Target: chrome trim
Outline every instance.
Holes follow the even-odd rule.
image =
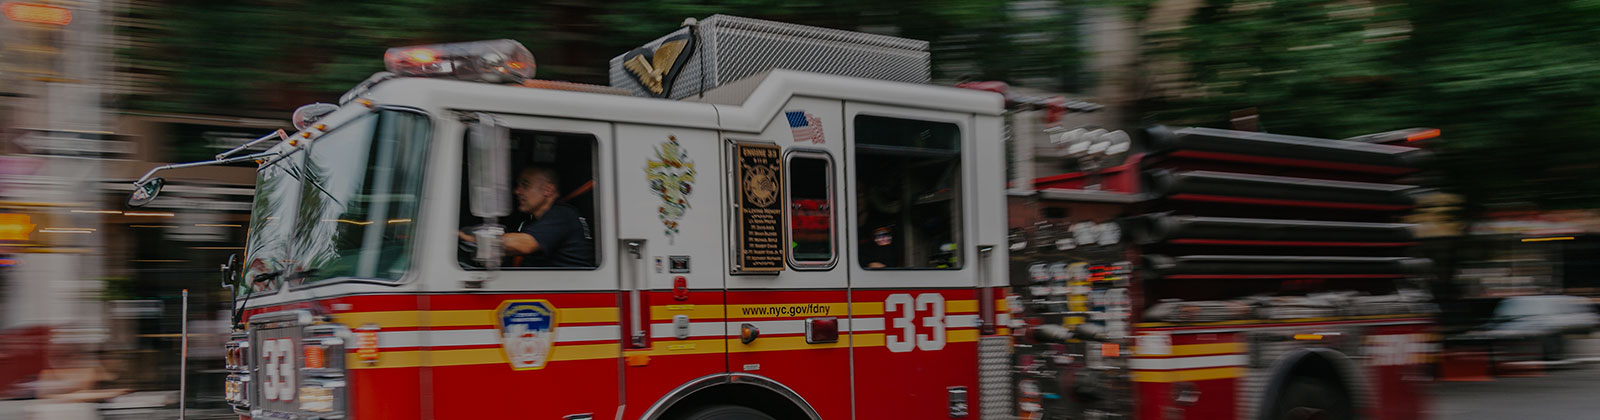
[[[839,240],[840,232],[840,214],[839,210],[841,201],[835,192],[839,184],[835,176],[836,162],[827,150],[807,147],[788,147],[781,158],[784,166],[782,177],[784,192],[782,199],[785,216],[784,230],[789,241],[793,243],[792,200],[791,162],[797,158],[807,158],[824,160],[827,164],[827,188],[828,198],[830,259],[826,261],[797,261],[792,252],[785,252],[786,263],[796,271],[829,271],[837,265],[841,251]]]
[[[639,418],[643,420],[659,420],[671,406],[681,401],[694,393],[719,385],[732,384],[745,384],[758,386],[774,392],[784,397],[803,411],[809,420],[820,420],[820,417],[808,402],[789,387],[765,377],[746,373],[721,373],[701,377],[681,385],[671,391],[648,408]]]

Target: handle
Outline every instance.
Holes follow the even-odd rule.
[[[979,308],[980,312],[979,325],[980,335],[992,335],[998,333],[995,303],[994,286],[991,282],[989,274],[992,256],[995,246],[991,245],[979,245],[978,250],[978,264]]]
[[[645,326],[644,313],[641,291],[643,284],[643,248],[646,241],[641,239],[624,240],[625,254],[632,260],[626,260],[629,268],[624,270],[624,281],[623,286],[628,294],[628,305],[629,345],[633,348],[644,348],[648,344]]]

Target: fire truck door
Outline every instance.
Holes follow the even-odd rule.
[[[727,275],[728,363],[730,372],[755,376],[805,401],[822,419],[849,418],[849,350],[846,263],[839,250],[838,199],[842,194],[843,169],[839,164],[842,154],[841,101],[795,97],[769,119],[761,134],[724,133],[724,145],[729,157],[729,233],[726,237],[732,263],[720,269]]]
[[[846,144],[851,150],[845,161],[849,209],[843,242],[849,262],[850,298],[852,302],[854,418],[948,418],[974,404],[979,310],[977,286],[978,253],[974,173],[976,144],[970,115],[850,102],[845,105]]]
[[[622,319],[624,402],[626,406],[624,418],[637,418],[675,389],[704,377],[726,374],[723,274],[725,265],[723,251],[721,143],[715,131],[656,126],[616,124],[615,131],[619,146],[615,152],[618,212],[617,247],[603,251],[620,256],[619,297]]]
[[[619,268],[614,191],[618,182],[611,178],[615,144],[610,123],[500,114],[495,118],[507,128],[511,143],[509,162],[522,191],[538,191],[537,175],[526,168],[541,168],[553,173],[556,186],[555,202],[543,220],[564,223],[555,226],[538,223],[519,202],[511,215],[499,220],[508,230],[561,239],[550,240],[549,252],[509,259],[501,270],[470,293],[442,293],[427,297],[428,341],[431,383],[429,403],[438,418],[552,418],[588,414],[595,418],[614,418],[620,400],[618,352],[621,337],[616,297]],[[462,228],[480,222],[463,208]],[[470,269],[460,273],[463,279],[486,273]],[[451,258],[472,258],[452,252]],[[454,168],[466,175],[465,165]]]

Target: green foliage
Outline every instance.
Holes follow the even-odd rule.
[[[1258,107],[1264,129],[1271,132],[1336,138],[1416,126],[1438,127],[1446,134],[1438,149],[1449,183],[1467,196],[1471,208],[1499,202],[1531,202],[1548,208],[1600,206],[1600,143],[1585,138],[1600,122],[1600,67],[1594,66],[1600,56],[1592,41],[1600,37],[1600,9],[1591,1],[1551,1],[1534,8],[1520,3],[1494,1],[1466,3],[1442,0],[1343,2],[1308,0],[1255,1],[1207,0],[1180,30],[1149,35],[1147,53],[1156,59],[1179,64],[1182,87],[1143,101],[1145,120],[1226,127],[1229,110]]]
[[[702,18],[719,13],[852,30],[867,30],[932,41],[937,77],[993,80],[1044,79],[1052,88],[1077,86],[1080,55],[1075,41],[1076,21],[1068,0],[1058,3],[1067,11],[1044,21],[1012,22],[1005,0],[957,0],[856,2],[843,0],[723,0],[717,1],[625,0],[603,5],[552,1],[509,2],[481,0],[392,0],[215,2],[190,0],[145,7],[124,13],[154,22],[154,28],[131,34],[152,41],[118,52],[128,61],[162,76],[158,94],[128,98],[128,108],[158,111],[281,117],[294,107],[314,101],[328,102],[384,66],[380,57],[390,47],[428,43],[508,38],[523,42],[539,59],[538,77],[606,85],[607,59],[675,29],[688,17]],[[1050,42],[1031,44],[1019,37],[1030,32],[1042,33]]]

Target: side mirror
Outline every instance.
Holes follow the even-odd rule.
[[[496,218],[510,215],[510,147],[509,130],[488,114],[477,113],[477,121],[470,126],[468,134],[468,169],[471,209],[472,216],[485,218]]]
[[[238,277],[240,269],[239,254],[230,254],[226,262],[220,268],[221,285],[225,289],[231,290],[234,286],[234,280]]]
[[[164,185],[164,178],[157,177],[140,184],[135,184],[135,189],[130,195],[127,204],[130,207],[141,207],[148,204],[154,200]]]

